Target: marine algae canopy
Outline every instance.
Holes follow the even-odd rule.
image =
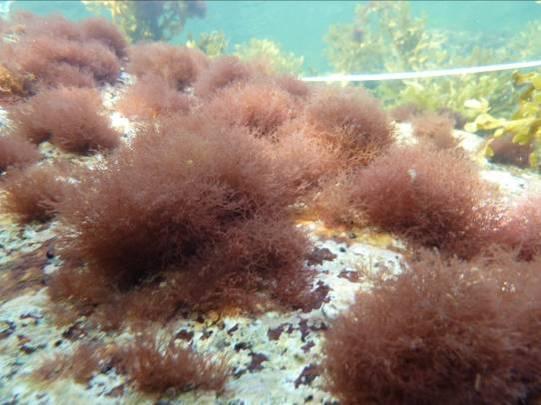
[[[182,31],[187,19],[194,17],[203,18],[206,13],[206,4],[204,0],[158,1],[113,1],[109,0],[99,1],[82,0],[88,9],[100,15],[103,8],[107,9],[110,13],[113,20],[134,43],[141,40],[169,40]]]

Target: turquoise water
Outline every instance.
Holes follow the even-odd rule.
[[[207,1],[207,16],[203,19],[188,19],[184,32],[173,42],[184,43],[190,33],[196,36],[202,32],[223,31],[229,40],[231,50],[235,44],[245,42],[254,37],[271,39],[281,44],[285,50],[304,56],[306,65],[320,72],[325,72],[330,70],[324,51],[326,46],[323,40],[331,24],[345,24],[353,21],[355,7],[359,4],[368,2],[340,1]],[[454,32],[462,32],[468,35],[493,38],[504,37],[519,31],[530,21],[541,18],[541,6],[533,1],[413,1],[412,8],[414,15],[427,17],[428,27]],[[75,1],[16,1],[13,5],[12,10],[26,10],[41,14],[60,13],[71,20],[77,20],[91,16],[82,3]]]

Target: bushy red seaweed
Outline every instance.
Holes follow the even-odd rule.
[[[120,62],[115,52],[123,54],[122,35],[114,26],[104,20],[93,19],[80,25],[68,21],[61,16],[40,17],[27,13],[15,16],[10,28],[17,37],[16,41],[8,42],[4,41],[0,46],[0,57],[7,70],[17,77],[24,77],[30,93],[36,93],[43,86],[77,86],[94,87],[96,83],[114,82],[120,74]]]
[[[34,378],[43,381],[50,382],[58,379],[72,377],[77,383],[88,383],[94,375],[104,367],[114,367],[117,373],[126,375],[128,382],[134,384],[136,389],[149,394],[178,393],[195,389],[206,390],[222,391],[229,376],[229,367],[223,359],[215,359],[195,353],[192,349],[179,347],[173,339],[163,345],[157,338],[157,329],[150,329],[138,334],[130,344],[124,345],[107,345],[97,342],[88,342],[80,343],[72,354],[63,354],[48,358],[41,365],[33,374]]]
[[[345,176],[340,182],[330,182],[325,196],[335,193],[343,196],[326,201],[320,198],[320,209],[326,216],[335,217],[333,213],[335,208],[341,216],[348,209],[361,215],[364,224],[373,225],[385,231],[395,233],[419,245],[436,248],[453,255],[469,257],[478,253],[480,249],[490,244],[489,236],[496,226],[501,211],[491,199],[497,200],[498,196],[494,188],[480,178],[478,167],[457,151],[437,150],[427,145],[417,145],[408,147],[395,146],[385,154],[375,159],[368,167]],[[338,208],[333,205],[333,201],[339,203]]]
[[[215,96],[203,107],[206,114],[219,119],[226,125],[239,126],[248,128],[257,136],[271,136],[280,126],[293,118],[298,112],[296,102],[290,94],[269,83],[246,83],[238,85],[232,85],[222,90],[216,92]]]
[[[190,96],[175,89],[162,77],[148,74],[141,78],[123,94],[117,105],[118,110],[128,117],[134,117],[140,119],[150,119],[177,114],[187,113],[191,108],[193,101]]]
[[[525,403],[540,392],[541,352],[537,343],[541,337],[541,277],[539,260],[532,262],[517,262],[511,255],[497,252],[488,259],[480,259],[472,263],[456,259],[446,260],[432,253],[423,252],[403,266],[402,273],[397,276],[374,277],[372,292],[360,292],[351,308],[336,319],[326,336],[324,368],[327,374],[329,390],[344,404],[374,403],[397,404],[498,404]]]
[[[65,185],[61,177],[63,172],[54,166],[34,166],[25,170],[9,173],[2,186],[6,194],[3,207],[6,211],[16,216],[17,221],[24,224],[33,221],[45,222],[51,219],[55,214],[55,208],[62,199],[64,194]]]
[[[455,123],[454,119],[450,116],[445,114],[427,113],[415,115],[411,120],[414,133],[422,142],[429,142],[439,149],[448,149],[456,147],[458,144],[457,140],[453,135],[453,131]]]
[[[541,253],[541,196],[536,195],[523,198],[517,205],[508,208],[504,213],[498,226],[490,236],[490,240],[496,244],[516,251],[519,259],[526,260],[532,260]]]
[[[0,136],[0,174],[11,167],[17,167],[19,168],[28,166],[40,160],[41,156],[35,145],[19,137],[13,136]]]
[[[127,46],[127,41],[123,34],[110,22],[101,18],[92,18],[83,21],[80,28],[85,40],[95,40],[103,44],[113,51],[120,58],[126,56]]]
[[[385,112],[381,108],[377,100],[361,89],[347,89],[330,88],[322,89],[310,99],[306,107],[306,121],[315,126],[318,135],[338,151],[341,159],[348,168],[354,165],[365,165],[382,152],[393,142],[393,135],[391,123]]]
[[[204,390],[222,391],[227,380],[229,372],[227,364],[223,361],[213,361],[207,356],[199,355],[192,350],[179,347],[173,340],[161,347],[153,334],[147,333],[136,337],[132,344],[124,348],[120,348],[115,356],[117,364],[116,366],[122,374],[126,374],[139,390],[147,393],[182,392],[195,389]]]
[[[165,43],[146,43],[133,46],[129,49],[129,63],[127,67],[128,72],[133,74],[139,78],[149,74],[160,77],[169,83],[172,88],[176,90],[182,90],[194,83],[203,69],[207,66],[207,57],[199,50],[175,46]]]
[[[212,132],[203,136],[182,131],[175,126],[162,125],[159,130],[149,128],[137,137],[132,147],[125,148],[111,158],[105,168],[89,173],[60,205],[61,218],[65,228],[61,254],[67,262],[88,264],[84,270],[62,269],[52,282],[51,294],[56,297],[74,297],[79,301],[103,304],[104,309],[122,306],[125,317],[144,317],[147,313],[151,319],[165,319],[181,307],[198,310],[223,309],[233,305],[255,310],[257,304],[275,302],[285,306],[301,307],[308,297],[311,275],[302,266],[308,243],[289,217],[288,207],[299,194],[288,182],[287,167],[267,158],[265,150],[271,143],[256,138],[241,129],[228,130],[226,135]],[[93,279],[93,289],[88,289],[82,281]]]
[[[253,78],[256,74],[255,68],[242,62],[238,57],[230,56],[223,56],[212,61],[208,68],[202,73],[194,84],[194,92],[197,96],[205,98],[213,95],[217,90],[222,89],[230,85],[246,82]]]
[[[96,90],[81,88],[66,88],[62,87],[43,91],[31,98],[26,102],[14,108],[11,113],[15,126],[15,134],[36,143],[48,140],[66,151],[83,154],[115,148],[119,143],[119,135],[111,128],[107,117],[101,114],[102,104],[100,95]]]

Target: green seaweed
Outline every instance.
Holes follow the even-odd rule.
[[[485,154],[490,157],[495,154],[490,145],[494,139],[507,135],[513,135],[512,142],[518,145],[529,145],[533,148],[529,158],[530,166],[538,168],[541,164],[541,74],[537,72],[522,73],[516,72],[513,75],[513,84],[520,92],[518,99],[518,107],[510,119],[496,118],[490,112],[490,104],[486,99],[476,100],[470,100],[467,104],[472,111],[476,112],[477,116],[474,121],[466,125],[466,130],[471,132],[484,131],[493,132],[485,148]]]
[[[502,55],[496,51],[476,48],[472,45],[478,38],[460,38],[459,45],[453,45],[448,33],[427,29],[425,17],[413,17],[409,2],[374,2],[356,7],[355,23],[332,26],[326,38],[328,44],[327,55],[332,66],[338,71],[344,73],[368,73],[418,71],[455,67],[482,65],[501,61]],[[469,75],[413,80],[401,80],[381,82],[371,90],[389,107],[407,104],[414,104],[423,110],[436,111],[443,109],[450,109],[472,119],[471,111],[463,105],[466,100],[489,95],[489,101],[503,111],[509,111],[512,105],[512,87],[509,83],[509,75],[505,73]],[[463,55],[464,40],[473,48],[468,56]]]
[[[213,31],[208,33],[205,32],[200,34],[198,39],[194,39],[191,35],[188,36],[188,40],[186,45],[191,48],[196,48],[202,51],[208,56],[212,58],[218,57],[224,55],[228,47],[229,42],[224,32],[217,31]]]

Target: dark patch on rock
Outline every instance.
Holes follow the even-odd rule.
[[[121,397],[124,393],[124,384],[118,385],[120,386],[115,387],[105,394],[106,396],[111,397]]]
[[[10,321],[3,320],[1,321],[0,322],[0,340],[8,337],[15,332],[16,328],[16,326],[14,323]]]
[[[20,315],[20,319],[23,320],[31,320],[34,326],[38,325],[41,319],[42,319],[42,315],[41,314],[29,313],[25,313]]]
[[[186,341],[191,341],[194,335],[193,331],[184,330],[184,329],[180,331],[175,335],[175,336],[176,339],[180,339]]]
[[[359,273],[355,271],[343,270],[339,273],[338,277],[341,278],[343,278],[351,282],[355,283],[359,282],[360,276],[359,278]]]
[[[36,351],[37,350],[42,349],[46,346],[44,345],[33,346],[31,345],[26,343],[22,345],[21,345],[19,349],[23,352],[27,354],[30,354]]]
[[[267,336],[269,340],[279,340],[280,337],[283,331],[284,326],[282,325],[276,328],[269,328],[267,331]]]
[[[297,388],[301,385],[310,385],[316,377],[320,375],[320,372],[319,367],[313,364],[309,364],[309,365],[305,367],[299,376],[295,381],[295,388]]]
[[[310,327],[309,329],[307,321],[306,319],[302,319],[299,324],[299,328],[301,333],[301,341],[304,342],[305,342],[306,337],[308,336],[310,332]]]
[[[321,265],[325,261],[330,261],[334,260],[337,256],[331,252],[328,248],[320,248],[316,247],[306,258],[308,266],[317,265]]]
[[[205,340],[209,338],[213,333],[213,331],[211,330],[205,329],[207,330],[204,330],[200,339],[203,340]]]
[[[62,333],[62,337],[69,340],[74,341],[76,341],[87,336],[87,332],[85,326],[82,322],[77,322],[72,325],[66,330]]]
[[[256,353],[252,352],[250,353],[251,359],[251,363],[248,365],[247,370],[251,372],[258,371],[262,370],[263,368],[262,363],[269,360],[267,356],[261,353]]]
[[[314,325],[308,326],[308,322],[306,319],[302,319],[299,323],[299,329],[301,333],[301,340],[302,342],[306,342],[306,338],[310,333],[311,331],[314,332],[324,331],[328,329],[328,325],[323,322],[319,325]]]
[[[234,349],[237,353],[238,352],[241,350],[246,350],[252,347],[251,346],[249,343],[245,342],[242,342],[235,344]]]
[[[309,312],[313,310],[321,308],[322,304],[331,301],[327,294],[330,292],[331,288],[320,280],[319,280],[315,289],[311,294],[311,296],[307,303],[302,307],[303,312]]]
[[[302,349],[304,353],[308,353],[311,349],[311,348],[315,346],[315,343],[311,341],[309,341],[304,345],[300,348]]]
[[[315,325],[310,326],[310,330],[314,331],[315,332],[324,331],[328,330],[328,325],[324,322],[322,322],[318,325],[313,324]]]
[[[48,248],[46,253],[46,257],[49,259],[51,259],[55,257],[55,248],[53,244],[51,244]]]
[[[239,327],[238,323],[236,324],[227,331],[227,333],[230,337],[231,336],[238,330],[238,325]]]
[[[284,331],[287,325],[288,327],[287,333],[291,333],[293,331],[293,327],[290,323],[285,323],[280,325],[276,328],[269,328],[267,332],[267,337],[268,335],[269,340],[279,340],[279,339],[281,335]]]

